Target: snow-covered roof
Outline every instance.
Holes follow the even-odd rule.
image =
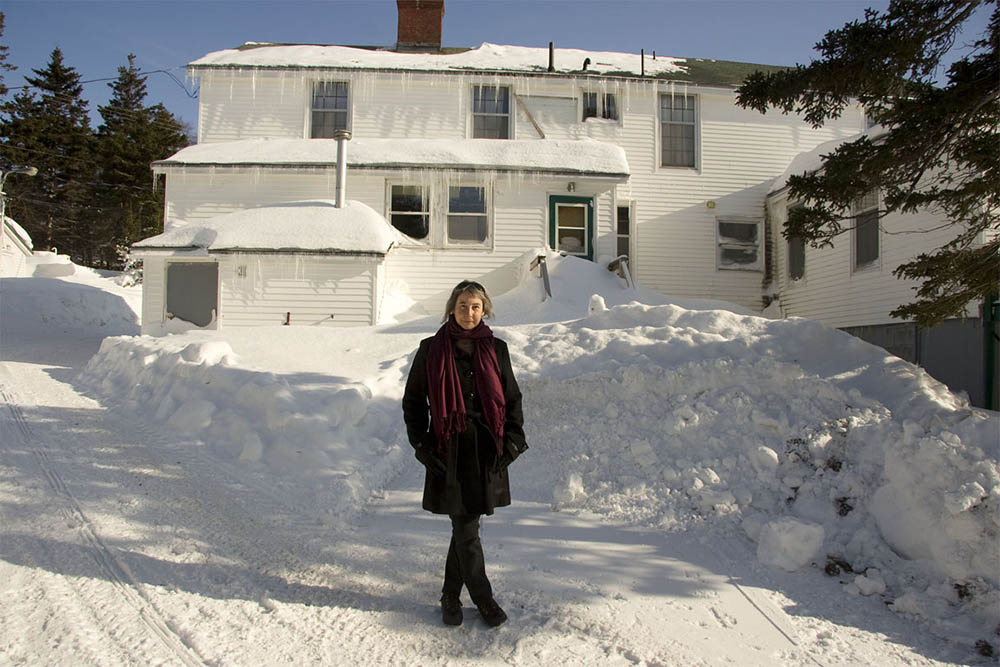
[[[837,147],[844,143],[855,141],[864,136],[874,139],[884,134],[885,130],[879,126],[875,126],[863,132],[844,138],[834,139],[820,144],[811,150],[796,155],[783,173],[775,179],[769,189],[768,194],[777,192],[787,187],[790,176],[815,172],[822,168],[824,158],[835,151]]]
[[[21,246],[30,252],[33,248],[33,242],[29,234],[12,218],[5,216],[3,217],[4,227],[3,232],[9,236],[13,240],[18,241]]]
[[[204,221],[192,222],[133,244],[136,250],[181,249],[212,251],[258,250],[323,252],[337,254],[384,254],[395,244],[402,240],[402,236],[386,222],[384,218],[368,206],[358,201],[347,201],[341,209],[329,199],[278,203],[235,212]]]
[[[539,172],[624,178],[630,174],[624,149],[613,144],[589,139],[579,140],[393,139],[365,139],[351,140],[347,147],[347,164],[348,168],[419,169],[438,169]],[[334,139],[250,139],[228,142],[196,144],[183,149],[169,158],[152,163],[156,171],[193,166],[336,166],[337,147]]]
[[[381,49],[326,45],[301,45],[248,43],[239,48],[212,52],[188,64],[191,69],[205,69],[235,67],[278,68],[283,67],[426,71],[494,71],[532,73],[547,72],[549,63],[549,49],[545,47],[510,46],[485,43],[476,48],[449,53],[415,53]],[[685,59],[636,53],[626,53],[557,48],[554,52],[554,66],[557,73],[583,73],[587,59],[586,71],[593,74],[638,75],[644,71],[647,76],[685,74]]]

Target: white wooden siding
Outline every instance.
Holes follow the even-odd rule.
[[[876,265],[857,271],[852,271],[851,232],[846,232],[835,240],[833,247],[818,249],[806,246],[804,277],[793,282],[788,279],[787,241],[780,234],[787,215],[786,192],[771,196],[769,202],[774,248],[773,263],[782,312],[787,316],[807,317],[835,327],[887,324],[901,322],[889,316],[889,312],[902,304],[913,300],[916,281],[897,279],[891,272],[900,264],[944,244],[956,234],[953,228],[932,230],[943,222],[940,217],[924,212],[913,215],[892,214],[881,220],[880,227],[893,233],[880,232],[880,257]]]
[[[716,217],[763,218],[764,200],[772,180],[782,173],[794,156],[827,140],[849,136],[863,129],[863,114],[854,108],[817,131],[794,115],[764,114],[735,107],[735,94],[728,89],[699,87],[654,80],[618,81],[596,77],[500,76],[474,74],[343,72],[325,78],[350,81],[351,127],[355,137],[468,138],[472,84],[511,86],[548,139],[591,138],[616,143],[625,149],[631,171],[629,183],[616,187],[616,198],[634,201],[631,269],[636,279],[649,288],[679,296],[723,299],[760,309],[763,272],[725,270],[716,267]],[[235,71],[202,76],[201,141],[272,136],[305,136],[312,72],[258,73]],[[495,204],[495,251],[413,251],[393,258],[386,266],[387,278],[404,280],[420,293],[437,293],[437,284],[464,277],[477,265],[482,272],[522,250],[535,238],[547,242],[547,197],[534,196],[533,224],[525,226],[525,210],[517,206],[510,212]],[[241,176],[210,177],[211,186],[200,173],[185,188],[176,174],[168,177],[168,215],[190,220],[258,203],[334,195],[333,170],[321,175],[299,172],[278,180],[251,170]],[[659,95],[673,91],[698,95],[698,169],[660,168]],[[597,119],[581,122],[579,100],[583,89],[616,93],[620,122]],[[613,209],[610,197],[597,200],[597,255],[613,253]],[[384,213],[384,196],[376,177],[370,184],[357,184],[358,174],[348,174],[348,198],[361,200]],[[517,101],[512,98],[512,137],[539,140],[538,133]],[[564,194],[566,178],[548,191]]]
[[[191,167],[182,172],[168,174],[166,190],[168,220],[177,219],[188,221],[203,220],[239,210],[281,202],[336,198],[336,168],[308,170],[283,169],[279,170],[238,170]],[[379,212],[383,210],[385,179],[366,172],[352,172],[347,184],[346,198],[363,202]]]
[[[295,72],[279,72],[223,70],[200,74],[198,143],[210,143],[258,137],[302,138],[306,136],[308,107],[311,103],[311,82]]]
[[[524,185],[520,187],[498,186],[494,192],[496,237],[493,250],[394,249],[386,258],[386,276],[390,285],[405,284],[410,297],[419,303],[424,303],[429,312],[436,313],[436,308],[443,308],[444,303],[425,303],[464,279],[475,279],[516,259],[527,250],[545,246],[547,237],[546,218],[548,195],[544,187]]]
[[[221,256],[219,262],[221,288],[219,320],[220,328],[279,325],[287,322],[301,326],[354,326],[375,324],[376,260],[360,257],[264,255],[238,254]]]
[[[141,333],[145,335],[155,331],[162,325],[164,316],[165,280],[165,260],[161,257],[144,257],[143,262],[143,271],[141,321]]]

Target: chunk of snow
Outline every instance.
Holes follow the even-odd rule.
[[[822,547],[825,536],[824,528],[820,525],[790,517],[786,517],[766,523],[760,531],[757,551],[758,559],[765,566],[790,572],[796,571],[810,564],[818,555]]]

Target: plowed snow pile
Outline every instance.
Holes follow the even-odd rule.
[[[760,562],[783,571],[811,567],[842,577],[845,594],[879,595],[898,612],[927,620],[935,632],[968,640],[995,639],[1000,615],[998,532],[1000,528],[999,414],[972,408],[918,368],[846,334],[806,320],[775,321],[722,309],[694,310],[668,304],[627,303],[614,279],[591,262],[550,257],[556,299],[543,302],[535,280],[497,299],[496,333],[508,341],[524,396],[532,465],[521,465],[516,481],[520,498],[551,501],[554,511],[592,510],[620,522],[678,532],[695,523],[741,532],[756,542]],[[412,460],[402,429],[399,399],[416,343],[437,328],[436,318],[399,325],[345,330],[290,327],[106,339],[87,369],[86,380],[105,404],[190,434],[214,455],[253,470],[273,484],[342,515],[353,511]],[[595,291],[618,305],[605,309]]]

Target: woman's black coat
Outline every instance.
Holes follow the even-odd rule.
[[[440,514],[458,515],[467,514],[492,514],[494,508],[511,504],[507,466],[497,459],[495,440],[482,418],[480,404],[476,389],[472,356],[453,347],[468,418],[465,430],[455,435],[448,444],[444,457],[447,468],[445,475],[426,470],[422,505],[425,510]],[[413,447],[435,453],[436,444],[430,416],[426,364],[432,337],[421,341],[409,372],[402,403],[408,438]],[[506,343],[494,337],[494,346],[498,362],[506,410],[504,430],[504,451],[508,453],[508,462],[527,449],[523,428],[522,396],[514,376]]]

